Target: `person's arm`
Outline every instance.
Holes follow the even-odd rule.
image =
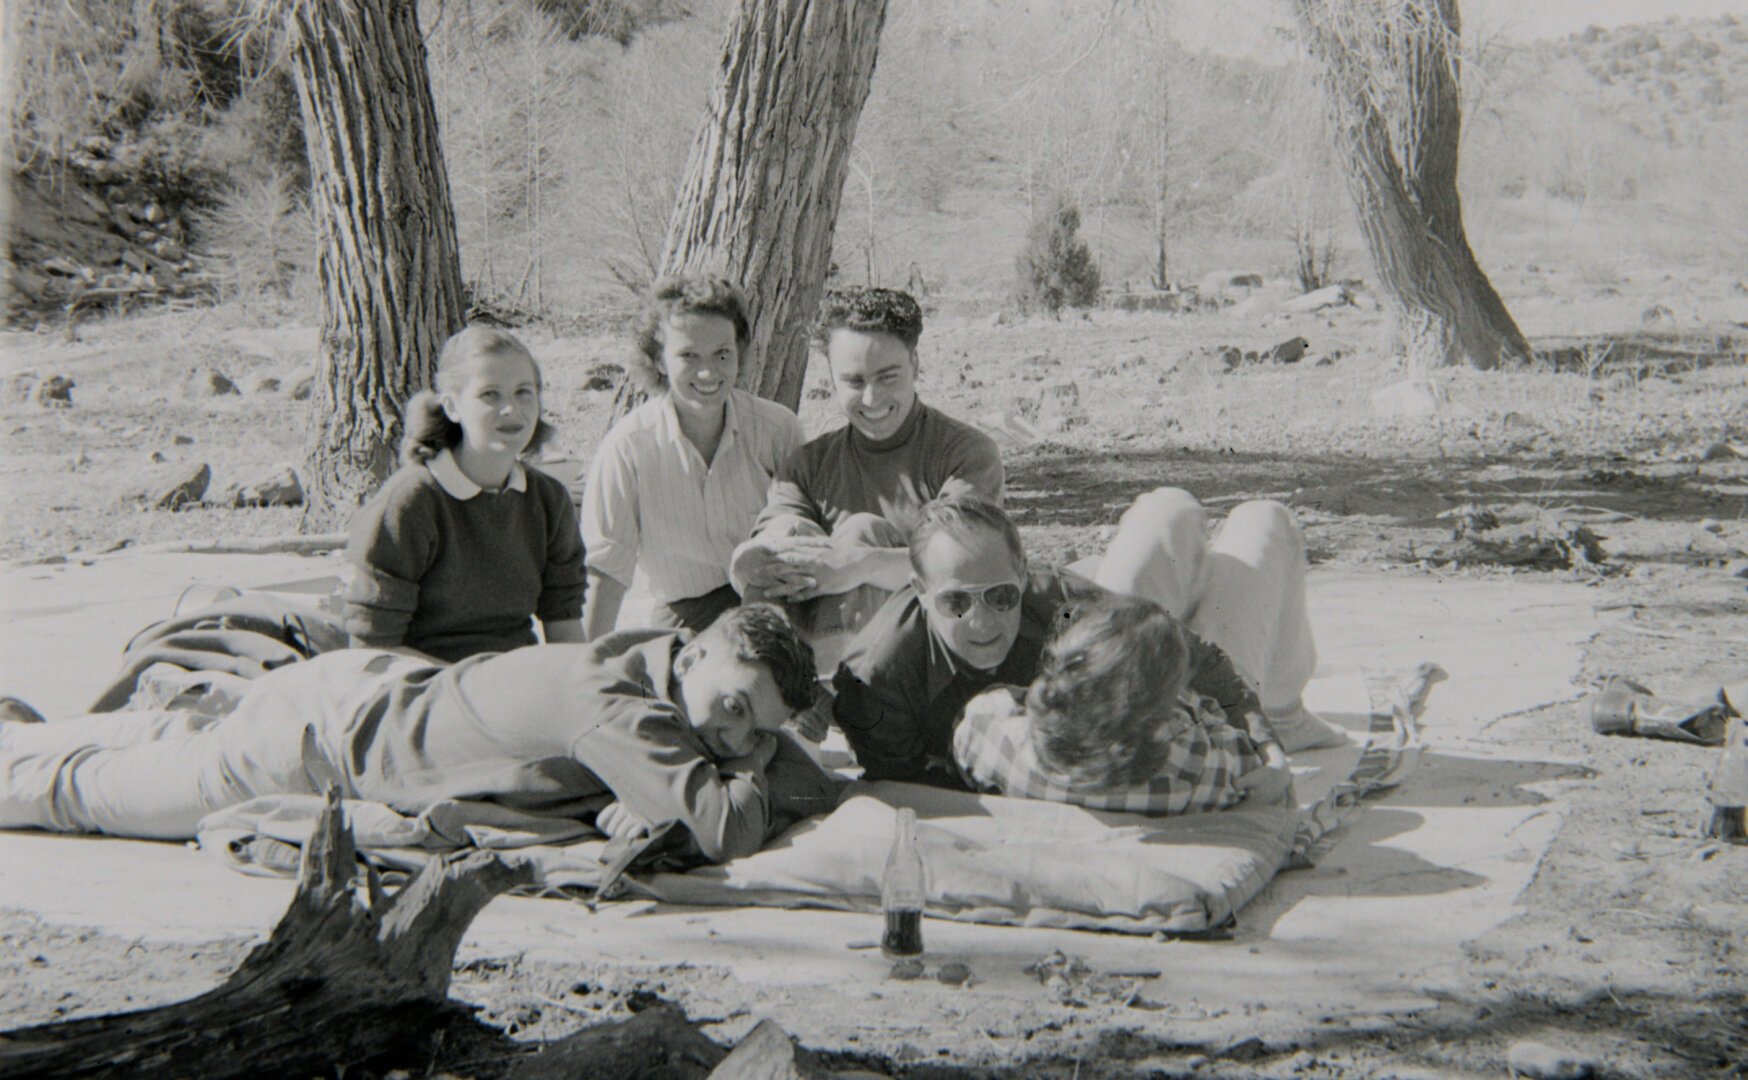
[[[679,822],[692,834],[702,855],[711,862],[724,862],[756,851],[763,846],[770,817],[770,794],[764,771],[777,749],[775,736],[765,732],[755,742],[755,749],[745,757],[718,763],[702,754],[683,717],[665,702],[615,696],[599,705],[604,712],[616,713],[581,737],[572,748],[573,756],[605,783],[625,809],[652,824]]]
[[[1183,631],[1189,648],[1189,688],[1214,700],[1231,722],[1248,732],[1254,744],[1268,761],[1278,760],[1284,767],[1286,755],[1254,692],[1238,673],[1231,660],[1219,647],[1191,632],[1185,627]]]
[[[573,643],[582,643],[586,640],[581,619],[566,619],[549,622],[542,620],[542,629],[544,641],[548,644]]]
[[[420,581],[429,568],[436,550],[437,523],[433,492],[419,484],[395,484],[357,511],[351,520],[345,557],[351,571],[343,593],[342,621],[354,647],[394,648],[402,645],[420,598]]]
[[[898,672],[889,664],[878,664],[873,670],[859,671],[855,653],[860,633],[834,677],[833,721],[843,731],[866,780],[918,780],[929,774],[925,730],[924,671]]]
[[[585,640],[593,641],[614,630],[627,588],[621,581],[592,568],[588,571],[589,583],[587,591],[581,628]]]
[[[773,589],[770,594],[789,599],[806,600],[816,596],[840,594],[865,584],[895,593],[909,582],[912,571],[907,548],[873,547],[838,540],[822,544],[808,544],[792,541],[776,544],[772,552],[774,561],[794,575],[784,588]]]
[[[638,562],[641,532],[635,463],[627,438],[608,433],[591,464],[580,517],[588,579],[582,621],[584,639],[592,641],[613,630]]]
[[[546,643],[572,643],[584,641],[581,620],[585,599],[586,581],[584,567],[585,553],[577,514],[563,485],[549,477],[530,470],[530,483],[540,483],[540,496],[546,503],[548,529],[546,562],[542,572],[541,591],[537,601],[535,613],[541,624]]]

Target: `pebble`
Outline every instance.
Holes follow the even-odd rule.
[[[920,960],[913,958],[905,958],[897,961],[893,964],[889,972],[888,977],[895,980],[906,981],[918,979],[924,974],[924,964]]]
[[[1580,1055],[1533,1040],[1524,1040],[1512,1044],[1507,1053],[1507,1064],[1513,1074],[1536,1080],[1582,1080],[1593,1075],[1595,1062]]]
[[[1699,528],[1703,531],[1714,534],[1720,534],[1723,530],[1723,526],[1721,522],[1716,519],[1708,518],[1701,521]]]
[[[970,978],[971,973],[969,967],[962,963],[953,962],[942,965],[937,972],[936,977],[939,982],[949,985],[962,985]]]

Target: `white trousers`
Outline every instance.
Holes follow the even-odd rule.
[[[1103,587],[1152,600],[1229,655],[1239,673],[1256,691],[1266,713],[1279,716],[1293,711],[1316,666],[1316,652],[1306,607],[1306,557],[1303,536],[1289,509],[1278,501],[1254,500],[1237,505],[1210,541],[1206,531],[1206,511],[1190,493],[1176,488],[1159,488],[1138,498],[1124,514],[1094,577]]]

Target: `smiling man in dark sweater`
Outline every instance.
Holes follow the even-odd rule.
[[[793,611],[816,646],[821,638],[858,629],[889,594],[903,587],[910,575],[906,546],[922,505],[942,495],[975,494],[999,503],[1004,475],[997,446],[985,433],[924,405],[916,396],[917,345],[922,329],[921,309],[908,293],[878,287],[828,293],[811,331],[812,344],[828,361],[838,404],[849,424],[805,443],[775,475],[765,509],[756,520],[751,538],[736,550],[730,572],[742,596],[800,602]]]

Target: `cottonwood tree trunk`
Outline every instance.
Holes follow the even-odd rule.
[[[341,521],[393,470],[405,399],[427,385],[433,362],[445,339],[462,325],[465,314],[453,211],[440,146],[416,4],[408,0],[256,0],[267,11],[277,5],[286,16],[311,172],[311,196],[320,242],[318,266],[323,293],[323,320],[306,447],[307,522],[317,527]]]
[[[1394,304],[1399,343],[1412,369],[1463,364],[1487,369],[1530,358],[1530,347],[1472,253],[1466,237],[1457,182],[1461,117],[1458,62],[1460,18],[1456,0],[1293,0],[1297,20],[1320,71],[1350,191],[1379,280]]]
[[[720,63],[720,79],[693,148],[670,223],[663,260],[664,273],[707,270],[735,279],[746,291],[754,326],[751,347],[742,355],[740,386],[795,409],[799,405],[807,360],[806,328],[819,301],[830,264],[832,240],[857,124],[871,84],[887,0],[742,0],[730,25]]]

